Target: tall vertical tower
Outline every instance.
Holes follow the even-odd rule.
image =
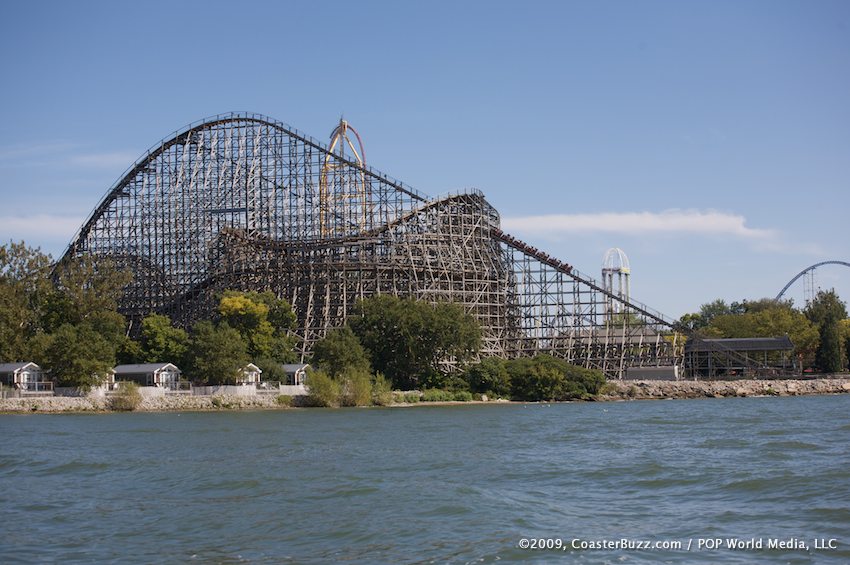
[[[620,297],[624,302],[628,302],[630,297],[630,267],[628,258],[624,251],[619,248],[611,248],[606,253],[603,259],[602,274],[603,288],[610,293]],[[622,303],[608,296],[607,303],[606,313],[609,319],[615,314],[622,312]]]
[[[319,184],[319,223],[320,235],[324,238],[351,234],[370,228],[369,223],[372,211],[371,196],[365,173],[365,151],[359,134],[348,122],[341,118],[338,125],[332,131],[330,144],[322,166]],[[354,164],[357,168],[353,170],[349,163]],[[352,155],[346,155],[347,149]],[[354,138],[350,137],[349,133],[353,134]]]

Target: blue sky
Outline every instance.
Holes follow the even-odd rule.
[[[0,241],[23,239],[57,256],[119,175],[150,146],[186,124],[210,115],[232,111],[258,111],[325,141],[342,114],[362,135],[369,164],[430,195],[463,188],[480,188],[501,213],[505,230],[597,277],[607,248],[624,248],[632,264],[632,296],[673,317],[720,297],[729,301],[774,296],[799,270],[826,259],[850,260],[847,232],[850,166],[850,2],[821,0],[476,2],[194,2],[57,2],[8,0],[0,4],[0,118]],[[817,270],[817,284],[850,300],[850,268],[830,267]],[[800,304],[804,289],[799,282],[789,293]]]

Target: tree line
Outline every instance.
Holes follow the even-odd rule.
[[[722,298],[702,305],[699,311],[682,316],[679,323],[706,338],[780,337],[787,335],[794,345],[794,353],[800,368],[807,368],[824,373],[836,373],[849,370],[848,355],[850,348],[850,321],[845,303],[839,297],[834,290],[822,290],[802,308],[795,307],[792,301],[779,301],[768,299],[727,303]]]
[[[252,362],[262,369],[263,380],[284,381],[283,365],[296,361],[295,315],[289,303],[270,292],[225,291],[219,296],[214,318],[197,322],[188,330],[176,326],[163,314],[148,314],[134,331],[128,331],[128,321],[117,311],[119,298],[133,277],[108,258],[76,257],[54,264],[49,256],[21,242],[0,246],[0,361],[31,360],[49,369],[58,386],[92,387],[101,384],[116,364],[171,362],[182,368],[185,377],[199,384],[222,384],[233,382],[247,363]],[[546,355],[516,360],[486,359],[478,364],[482,333],[476,320],[458,305],[450,303],[431,304],[408,298],[380,295],[358,301],[344,326],[330,331],[313,346],[309,384],[320,404],[357,405],[374,401],[387,402],[389,390],[420,390],[428,398],[469,398],[472,393],[526,400],[561,400],[593,397],[605,379],[600,372],[578,368]]]
[[[190,331],[176,327],[167,316],[160,314],[147,315],[136,332],[130,332],[127,319],[118,312],[118,303],[124,288],[133,281],[130,273],[117,267],[111,259],[86,256],[71,258],[54,264],[49,256],[20,242],[0,246],[0,361],[31,360],[48,369],[57,385],[90,388],[102,384],[116,364],[171,362],[179,366],[190,380],[207,384],[220,384],[235,381],[242,367],[252,361],[266,371],[268,376],[280,380],[283,374],[282,363],[295,361],[294,314],[289,304],[270,293],[244,293],[229,291],[221,294],[215,319],[198,322]]]
[[[109,259],[81,256],[54,264],[49,256],[20,242],[0,246],[0,361],[31,360],[49,369],[58,386],[98,386],[117,363],[174,362],[188,379],[200,384],[222,384],[234,381],[249,361],[261,367],[265,381],[284,381],[283,365],[297,360],[296,316],[289,303],[270,292],[223,291],[212,319],[200,321],[188,330],[175,326],[165,314],[150,314],[130,333],[127,320],[117,311],[119,297],[133,278]],[[344,325],[313,344],[311,387],[325,391],[323,404],[359,404],[393,390],[447,391],[461,395],[480,394],[522,400],[562,400],[593,397],[605,382],[601,372],[575,367],[545,354],[529,359],[480,358],[481,330],[475,319],[455,303],[430,303],[380,294],[358,302]],[[727,303],[720,299],[702,306],[698,312],[683,316],[679,323],[707,337],[791,337],[800,365],[826,372],[847,370],[850,330],[846,307],[833,291],[821,291],[804,309],[798,309],[789,301],[762,300]]]

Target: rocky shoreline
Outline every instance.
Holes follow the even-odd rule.
[[[766,396],[794,396],[850,393],[850,377],[839,377],[835,378],[803,379],[718,381],[609,381],[597,400],[603,401],[661,399],[682,399]]]
[[[605,401],[712,398],[766,396],[794,396],[850,393],[850,376],[845,377],[795,380],[684,381],[609,381],[596,400]],[[289,403],[280,403],[276,395],[237,396],[203,396],[175,395],[146,397],[136,411],[143,412],[160,412],[289,409]],[[0,399],[0,413],[100,413],[111,412],[108,399],[101,397],[70,397],[52,396]],[[441,404],[471,404],[463,402],[437,403],[401,404],[396,406],[423,406]],[[487,402],[476,401],[472,403],[508,403],[494,400]]]
[[[265,410],[287,408],[279,403],[275,395],[238,396],[232,395],[210,396],[171,395],[145,397],[135,412],[170,412],[193,411],[238,410]],[[109,399],[101,397],[73,397],[53,396],[51,397],[33,397],[0,399],[0,413],[83,413],[112,412]]]

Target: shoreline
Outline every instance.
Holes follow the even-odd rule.
[[[839,394],[850,393],[850,376],[843,375],[830,378],[761,380],[705,381],[654,381],[650,380],[628,381],[608,381],[596,400],[600,401],[670,399],[721,398],[735,397],[796,396]]]
[[[657,400],[711,398],[826,395],[850,393],[850,375],[832,378],[773,380],[703,381],[657,381],[649,380],[627,381],[609,381],[598,396],[592,401],[605,402],[637,400]],[[194,396],[177,395],[145,398],[135,412],[202,412],[260,410],[288,410],[294,407],[279,404],[275,395],[243,396]],[[53,396],[0,399],[0,414],[118,413],[110,408],[107,400],[103,398]],[[424,402],[391,404],[389,408],[403,408],[423,406],[486,405],[528,403],[523,401],[493,400]]]

